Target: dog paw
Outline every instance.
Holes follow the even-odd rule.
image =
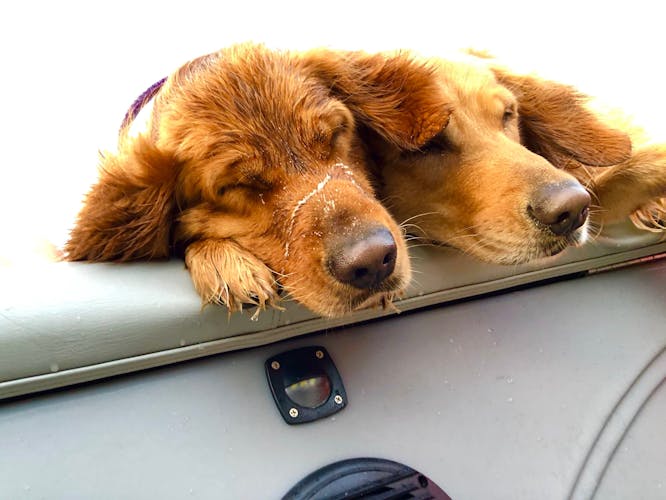
[[[258,312],[268,306],[276,307],[278,296],[272,271],[261,261],[242,247],[229,240],[201,240],[188,246],[185,253],[185,263],[190,272],[195,287],[202,299],[203,305],[214,304],[226,306],[230,312],[242,310],[244,304],[258,305]]]
[[[662,233],[666,232],[666,198],[661,198],[656,200],[652,201],[638,209],[630,215],[630,219],[637,228],[657,233]]]

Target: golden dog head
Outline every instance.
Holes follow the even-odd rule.
[[[566,169],[586,165],[612,165],[627,158],[632,150],[626,134],[604,126],[584,107],[582,96],[570,87],[529,77],[516,76],[499,69],[492,70],[480,60],[460,61],[439,60],[439,79],[453,109],[448,126],[420,151],[400,151],[381,140],[371,139],[381,164],[382,196],[398,220],[411,222],[414,233],[436,242],[450,245],[489,262],[518,263],[558,253],[568,245],[584,241],[587,236],[586,222],[591,200],[587,191]]]

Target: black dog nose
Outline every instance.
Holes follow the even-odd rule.
[[[588,215],[591,200],[590,196],[583,186],[576,182],[570,182],[562,184],[554,184],[543,186],[532,195],[532,202],[528,207],[528,213],[536,220],[546,226],[555,234],[561,236],[570,234],[578,228],[583,225]]]
[[[371,230],[360,236],[356,235],[347,238],[333,250],[328,262],[329,268],[332,274],[338,281],[362,289],[368,289],[376,287],[385,279],[393,273],[396,264],[397,248],[395,241],[390,231],[385,226]]]

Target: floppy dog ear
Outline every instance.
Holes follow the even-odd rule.
[[[100,178],[88,194],[65,248],[68,260],[121,261],[167,257],[169,253],[170,235],[175,206],[174,191],[178,168],[174,160],[158,150],[144,138],[140,137],[131,143],[116,155],[101,158]]]
[[[570,86],[529,76],[511,74],[503,69],[492,68],[499,82],[513,92],[518,101],[519,123],[522,143],[530,150],[546,158],[558,168],[570,168],[580,166],[580,163],[592,166],[607,166],[617,164],[628,159],[631,154],[631,142],[628,135],[622,131],[606,126],[584,104],[589,98]]]
[[[424,61],[420,61],[404,52],[371,55],[360,52],[339,52],[321,49],[306,53],[303,58],[307,67],[329,87],[334,95],[342,100],[351,110],[358,122],[373,130],[386,140],[402,149],[414,150],[424,145],[447,125],[452,109],[450,103],[438,82],[436,70]]]

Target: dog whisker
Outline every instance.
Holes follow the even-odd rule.
[[[406,243],[407,242],[416,241],[421,241],[428,242],[429,240],[428,238],[420,236],[410,235],[405,238]]]
[[[411,221],[417,218],[426,216],[431,215],[437,215],[441,212],[436,211],[433,211],[429,212],[425,212],[414,215],[404,220],[400,223],[400,226],[404,227]]]
[[[422,247],[430,247],[435,246],[431,243],[425,242],[427,243],[413,244],[408,244],[408,249],[412,249]]]
[[[410,233],[409,228],[413,228],[415,229],[422,234],[426,233],[425,232],[419,225],[411,223],[412,224],[404,224],[400,226],[404,231],[406,234],[410,234],[412,236],[419,236],[415,234],[414,233]]]

